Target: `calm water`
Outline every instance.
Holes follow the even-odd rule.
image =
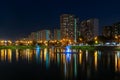
[[[0,50],[0,79],[3,80],[25,80],[62,80],[99,80],[97,79],[105,80],[109,79],[116,80],[120,80],[120,51],[94,51],[90,52],[86,51],[81,51],[78,53],[66,53],[54,52],[54,50],[53,49],[49,49],[39,50],[40,49],[32,50],[28,49],[24,50],[15,50],[7,49],[4,49]]]

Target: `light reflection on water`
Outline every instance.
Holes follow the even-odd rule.
[[[15,49],[17,50],[5,49],[1,49],[0,52],[0,63],[2,62],[6,62],[10,63],[15,62],[24,62],[28,64],[35,63],[40,65],[44,65],[47,71],[48,70],[49,70],[52,65],[57,65],[56,68],[57,66],[60,70],[61,75],[65,77],[65,79],[88,79],[95,78],[96,80],[96,76],[99,77],[103,77],[105,73],[106,74],[108,74],[105,76],[111,76],[111,74],[116,75],[114,74],[120,73],[120,51],[115,51],[111,52],[105,51],[107,52],[101,51],[92,51],[90,52],[86,50],[87,51],[81,51],[77,53],[62,53],[60,52],[54,53],[54,49],[53,48],[49,49],[45,48],[47,49],[39,49],[33,50],[29,49],[21,50]]]
[[[115,70],[116,72],[120,72],[120,51],[117,51],[116,55],[115,53]]]
[[[98,59],[97,61],[98,54],[96,50],[94,53],[94,58],[95,70],[97,70],[97,69]]]
[[[2,54],[0,54],[1,58],[0,56],[1,59],[0,60],[4,62],[5,61],[11,62],[12,60],[12,50],[10,49],[2,49],[0,53]]]

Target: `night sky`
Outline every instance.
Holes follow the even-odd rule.
[[[25,37],[32,32],[38,31],[42,29],[48,29],[59,28],[60,26],[59,21],[60,15],[65,13],[72,14],[73,14],[80,18],[80,21],[89,19],[90,18],[98,18],[100,22],[100,31],[102,28],[102,26],[109,25],[114,24],[112,23],[119,22],[120,20],[120,1],[110,0],[71,0],[2,0],[4,1],[0,1],[0,39],[13,39],[11,40],[17,39],[21,37]]]

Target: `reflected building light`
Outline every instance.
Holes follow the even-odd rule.
[[[94,60],[95,70],[97,70],[97,63],[98,65],[97,60],[98,54],[96,50],[94,53]]]
[[[2,61],[6,61],[6,58],[7,54],[6,49],[2,49],[1,52],[1,59]]]
[[[23,50],[19,50],[18,54],[19,52],[18,56],[19,54],[18,58],[19,60],[22,59],[23,59]]]
[[[49,59],[49,55],[50,54],[46,53],[46,67],[48,70],[49,66],[49,61],[50,63]]]
[[[29,61],[32,61],[33,54],[33,50],[30,50],[29,55]]]
[[[52,60],[52,53],[50,49],[49,52],[50,60]]]
[[[43,51],[41,49],[40,54],[40,58],[42,64],[42,61]]]
[[[101,51],[98,50],[98,55],[101,55]]]
[[[39,51],[40,47],[39,45],[38,45],[36,45],[36,49],[38,49]]]
[[[82,50],[78,51],[81,53],[82,53]]]
[[[120,58],[120,51],[117,51],[117,57]]]
[[[67,65],[65,61],[64,68],[64,74],[66,78],[67,75]]]
[[[63,63],[66,63],[65,54],[63,54]]]
[[[50,55],[52,53],[52,49],[50,47],[49,51]]]
[[[52,54],[52,60],[54,60],[52,61],[56,60],[56,55],[54,54]],[[56,62],[57,61],[55,61],[55,62]]]
[[[40,49],[36,49],[36,62],[39,63],[40,61]]]
[[[53,54],[54,58],[52,59],[56,62],[54,63],[57,63],[57,58],[56,54]]]
[[[117,54],[115,56],[115,71],[120,71],[120,51],[117,51]]]
[[[67,53],[66,56],[66,61],[69,62],[71,61],[71,54]]]
[[[98,51],[98,58],[100,61],[101,57],[101,51]]]
[[[60,52],[59,49],[56,49],[56,52]]]
[[[66,45],[66,49],[65,52],[67,53],[71,52],[69,44],[67,47]]]
[[[60,55],[61,54],[57,53],[57,63],[59,67],[60,61]]]
[[[81,65],[82,63],[82,53],[79,53],[79,61]]]
[[[51,60],[54,60],[55,56],[52,52],[51,54],[50,52]]]
[[[64,49],[61,49],[61,52],[64,52]]]
[[[34,54],[36,54],[36,50],[34,48],[33,53]]]
[[[29,57],[30,49],[26,49],[26,58],[29,63]]]
[[[74,58],[74,74],[76,78],[77,75],[77,58],[76,54],[73,54]]]
[[[10,49],[8,49],[8,61],[11,62],[12,62],[12,50]]]
[[[4,61],[5,58],[4,49],[1,49],[1,61]]]
[[[117,54],[115,54],[115,71],[117,71]]]
[[[16,49],[16,61],[20,60],[19,59],[19,56],[18,49]]]
[[[46,60],[47,48],[45,48],[44,51],[44,61],[46,61]]]
[[[26,50],[21,51],[21,55],[20,53],[22,60],[26,59]]]
[[[60,56],[61,59],[60,59],[63,64],[63,54],[60,54],[61,58]]]
[[[52,49],[49,49],[49,57],[50,61],[54,59],[54,54],[53,56],[54,51],[53,53]]]
[[[4,53],[5,57],[5,62],[6,60],[7,54],[7,50],[5,48],[4,51],[5,55]]]
[[[86,61],[88,61],[88,50],[86,50]]]
[[[54,47],[53,45],[51,49],[52,53],[54,52]]]
[[[120,73],[120,58],[118,58],[118,70]]]

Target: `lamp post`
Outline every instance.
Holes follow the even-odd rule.
[[[94,39],[96,45],[98,43],[98,39],[97,35]]]
[[[119,36],[115,35],[115,41],[118,42],[118,37]]]
[[[83,39],[81,38],[79,38],[79,39],[79,40],[81,44]]]

